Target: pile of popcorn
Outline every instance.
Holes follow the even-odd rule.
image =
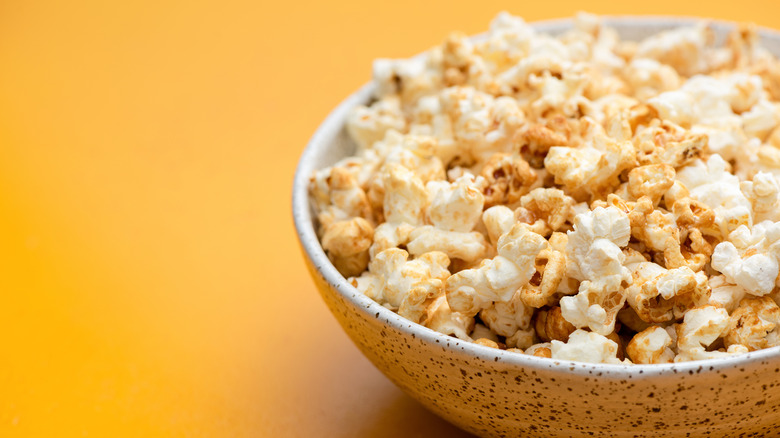
[[[356,154],[311,175],[310,190],[322,246],[337,269],[362,293],[407,319],[447,335],[520,354],[596,363],[664,363],[717,358],[780,345],[780,62],[760,45],[755,27],[741,26],[719,45],[706,24],[658,33],[641,41],[623,41],[595,15],[578,14],[571,30],[555,37],[538,33],[520,18],[502,12],[494,19],[486,36],[475,40],[454,33],[440,46],[410,60],[377,60],[374,65],[375,101],[353,110],[346,127],[357,146]]]

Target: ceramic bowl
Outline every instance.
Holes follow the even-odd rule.
[[[351,95],[332,112],[318,129],[302,155],[295,177],[293,193],[293,217],[306,263],[322,297],[345,331],[367,358],[395,384],[431,411],[463,429],[480,436],[493,437],[528,436],[551,437],[607,436],[620,437],[651,436],[780,436],[780,346],[723,359],[656,365],[611,365],[570,362],[511,353],[485,347],[440,334],[403,318],[379,305],[353,288],[331,264],[316,237],[307,191],[308,178],[313,171],[330,165],[354,151],[354,146],[345,133],[344,124],[350,108],[371,100],[372,88],[370,83]],[[697,22],[693,19],[657,17],[612,17],[605,21],[627,39],[637,39],[665,29]],[[764,46],[780,56],[780,33],[761,30]],[[560,20],[533,24],[540,31],[557,33],[570,27],[572,22]],[[734,24],[715,22],[711,25],[719,39],[725,36]]]

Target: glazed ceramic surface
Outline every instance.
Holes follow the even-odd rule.
[[[307,192],[308,179],[313,171],[330,165],[352,153],[355,147],[346,135],[344,125],[349,109],[371,100],[372,87],[368,85],[353,94],[331,113],[315,134],[302,156],[295,178],[293,193],[293,216],[307,264],[322,297],[345,331],[371,362],[398,386],[433,412],[464,429],[480,436],[493,437],[528,436],[551,437],[603,436],[620,437],[653,436],[693,437],[700,436],[780,436],[780,346],[731,358],[660,365],[607,365],[560,361],[506,352],[461,341],[411,322],[380,306],[348,284],[332,265],[317,240]],[[616,17],[606,20],[626,39],[636,39],[666,29],[695,22],[691,19]],[[776,55],[780,55],[780,33],[761,31],[764,45]],[[556,33],[570,26],[569,20],[534,24],[541,31]],[[715,22],[712,26],[719,38],[723,38],[734,25]]]

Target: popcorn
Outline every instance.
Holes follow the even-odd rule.
[[[669,363],[673,362],[675,355],[674,351],[670,348],[673,342],[667,331],[660,327],[656,326],[652,326],[636,334],[629,343],[627,349],[627,354],[634,363],[647,364]]]
[[[780,344],[780,65],[762,46],[754,28],[739,27],[720,48],[706,24],[663,32],[640,41],[624,41],[595,15],[578,14],[572,29],[554,37],[538,33],[521,19],[502,12],[492,22],[488,34],[476,40],[454,32],[440,45],[410,60],[379,59],[374,64],[374,100],[351,110],[345,128],[355,145],[355,155],[311,174],[309,189],[322,247],[333,264],[358,291],[402,316],[444,334],[492,348],[555,359],[603,363],[665,363],[721,357]]]
[[[499,301],[493,303],[493,305],[484,309],[480,313],[480,318],[491,331],[496,334],[510,339],[520,331],[527,331],[530,327],[531,319],[533,315],[533,308],[526,306],[520,298],[519,292],[516,292],[508,302]],[[514,342],[508,342],[516,347],[518,339],[514,338]]]
[[[519,288],[527,284],[535,271],[533,262],[540,251],[547,245],[543,237],[530,231],[522,224],[515,224],[510,231],[500,237],[498,243],[497,256],[492,259],[485,259],[478,268],[461,271],[448,278],[445,285],[448,302],[453,310],[469,315],[474,315],[481,310],[487,308],[494,302],[508,302]]]
[[[771,292],[777,284],[780,271],[780,223],[763,222],[750,229],[743,224],[729,235],[729,240],[717,245],[712,256],[712,267],[725,275],[726,280],[742,287],[750,294],[757,296],[763,296]]]
[[[427,184],[430,202],[427,211],[428,220],[437,228],[449,231],[464,232],[471,231],[480,219],[483,211],[484,197],[473,178],[464,175],[451,184],[443,181],[432,181]]]
[[[645,100],[654,96],[662,92],[669,91],[676,89],[680,86],[681,80],[679,75],[675,69],[667,65],[661,63],[654,59],[646,58],[635,58],[629,64],[625,73],[625,77],[628,83],[633,89],[634,94],[641,100]]]
[[[560,306],[556,306],[546,310],[543,309],[538,312],[534,324],[536,333],[540,339],[546,342],[553,340],[564,342],[568,341],[569,335],[577,329],[563,318]]]
[[[545,227],[545,235],[552,231],[557,231],[561,230],[565,223],[571,220],[573,215],[573,211],[574,199],[568,196],[561,190],[552,188],[536,188],[520,199],[520,208],[522,208],[524,216],[534,219],[532,223],[538,220],[542,220]]]
[[[680,317],[690,307],[706,303],[709,297],[710,290],[707,284],[707,277],[703,272],[695,273],[688,267],[681,267],[668,270],[652,262],[640,262],[628,266],[633,278],[632,284],[626,289],[627,301],[630,306],[643,321],[650,323],[659,323],[672,321],[676,317]]]
[[[780,307],[768,296],[757,298],[748,297],[742,300],[736,310],[731,314],[728,325],[727,333],[724,339],[725,346],[740,345],[751,351],[780,345]]]
[[[678,354],[675,358],[675,362],[709,359],[747,352],[748,348],[736,344],[731,346],[725,351],[710,351],[706,350],[717,338],[721,337],[728,326],[729,316],[725,310],[712,306],[704,306],[699,308],[691,309],[685,314],[684,322],[677,327],[677,340]]]
[[[356,142],[359,148],[363,149],[370,148],[375,142],[383,139],[387,131],[392,130],[403,132],[406,127],[406,121],[403,113],[401,107],[400,99],[393,97],[377,101],[370,106],[358,106],[351,113],[347,121],[347,130],[350,135]]]
[[[473,263],[484,257],[488,249],[486,240],[483,234],[476,232],[461,232],[444,230],[428,225],[417,228],[409,234],[409,240],[406,246],[410,254],[417,256],[432,251],[440,251],[446,254],[453,259],[459,259],[469,263]]]
[[[635,200],[645,196],[649,197],[654,205],[657,205],[663,196],[672,186],[674,182],[675,172],[673,167],[668,164],[662,163],[640,166],[635,168],[630,171],[628,175],[628,191]]]
[[[768,220],[773,222],[780,221],[780,185],[771,173],[764,172],[758,172],[752,179],[752,181],[741,181],[740,188],[743,193],[750,201],[755,222],[758,223]]]
[[[367,268],[369,260],[368,250],[372,243],[374,230],[370,223],[363,218],[358,217],[347,220],[336,222],[327,227],[325,233],[321,239],[323,248],[340,273],[346,276],[358,275]]]
[[[566,275],[567,266],[565,253],[559,249],[565,248],[566,235],[557,232],[557,236],[551,236],[550,243],[551,245],[539,252],[534,263],[535,272],[527,284],[521,288],[519,295],[523,302],[527,305],[533,308],[539,308],[547,304],[551,297],[555,294]],[[556,240],[563,241],[563,245],[557,245],[558,249],[554,248]]]
[[[413,321],[418,322],[425,312],[424,302],[429,299],[433,299],[442,294],[443,281],[449,276],[448,266],[450,261],[445,254],[436,252],[427,253],[413,260],[408,260],[408,252],[395,248],[390,248],[379,253],[369,264],[369,270],[357,278],[353,277],[350,281],[358,290],[380,303],[394,310]]]
[[[680,75],[691,76],[698,73],[702,73],[709,69],[708,48],[712,35],[704,24],[693,28],[681,28],[662,32],[647,38],[638,45],[635,55],[637,59],[647,58],[656,60],[675,69]]]
[[[725,276],[721,275],[710,277],[708,282],[711,289],[711,293],[707,304],[726,309],[729,314],[733,312],[748,292],[740,286],[729,283]]]
[[[552,344],[548,342],[543,343],[535,344],[526,349],[524,353],[528,355],[539,357],[552,358],[552,353],[551,348]]]
[[[430,305],[426,308],[426,314],[421,324],[438,332],[447,335],[451,335],[463,340],[472,340],[467,334],[472,331],[474,324],[474,319],[457,312],[451,310],[447,301],[446,296],[442,295],[433,300]]]
[[[715,223],[724,237],[741,225],[749,227],[753,224],[751,211],[753,206],[741,191],[739,179],[728,171],[729,164],[718,155],[711,155],[706,163],[700,160],[679,170],[676,177],[689,190],[691,198],[701,202],[714,211],[715,215]]]
[[[570,334],[567,343],[556,340],[551,341],[551,356],[553,359],[594,363],[610,363],[617,364],[622,362],[616,357],[618,350],[618,345],[613,341],[596,333],[577,330]]]
[[[588,196],[596,198],[601,197],[618,185],[618,177],[623,171],[631,168],[636,165],[636,152],[630,140],[630,127],[624,119],[616,118],[610,121],[609,130],[605,132],[603,128],[594,121],[583,117],[587,129],[585,144],[575,148],[558,146],[550,148],[544,162],[546,169],[555,176],[555,183],[563,185],[569,195],[577,199],[584,199]]]
[[[536,175],[525,160],[520,157],[515,157],[502,153],[498,153],[491,156],[483,168],[481,174],[487,182],[484,192],[485,196],[485,205],[489,207],[495,205],[511,204],[516,202],[530,190],[530,186],[536,181]]]

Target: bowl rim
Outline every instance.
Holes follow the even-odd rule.
[[[313,171],[319,168],[313,161],[319,149],[343,130],[343,123],[352,107],[370,101],[375,87],[369,82],[350,95],[331,111],[312,136],[301,155],[296,168],[292,189],[292,214],[297,236],[304,254],[327,282],[345,301],[368,318],[374,318],[396,330],[415,337],[431,346],[445,346],[450,353],[468,360],[477,360],[494,365],[500,363],[508,367],[518,367],[531,370],[544,370],[591,376],[595,371],[602,377],[647,379],[651,377],[682,373],[697,374],[705,368],[710,371],[727,369],[774,361],[780,366],[780,347],[773,347],[727,357],[665,364],[600,364],[543,358],[491,348],[445,335],[407,319],[380,305],[357,290],[335,269],[322,248],[315,232],[308,191],[309,178]],[[714,19],[684,16],[642,15],[601,15],[602,22],[607,26],[636,26],[667,27],[688,26],[705,23],[714,29],[724,31],[734,29],[740,23]],[[569,29],[573,18],[558,18],[527,23],[539,33],[554,33]],[[772,39],[780,43],[780,31],[756,26],[761,40]],[[471,38],[479,38],[481,34]]]

